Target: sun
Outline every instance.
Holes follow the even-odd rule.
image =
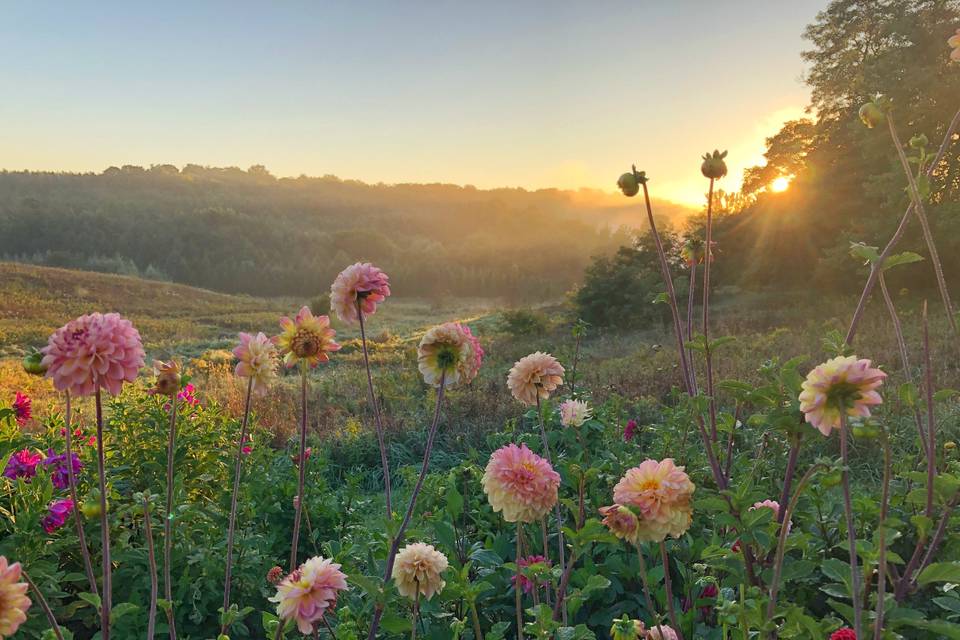
[[[770,185],[770,190],[777,193],[785,191],[789,187],[790,183],[790,178],[785,176],[780,176],[773,180]]]

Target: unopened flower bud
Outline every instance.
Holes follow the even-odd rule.
[[[43,356],[39,351],[34,351],[23,358],[22,365],[26,373],[33,375],[41,376],[45,374],[47,370],[47,366],[42,363]]]
[[[911,137],[909,142],[909,146],[914,149],[925,149],[929,142],[927,136],[923,134],[919,134]]]
[[[865,104],[860,108],[858,113],[861,120],[867,128],[872,128],[884,122],[886,117],[882,108],[876,102],[872,101]]]
[[[724,160],[727,155],[727,151],[721,152],[714,150],[711,155],[709,152],[703,155],[703,162],[701,165],[701,171],[705,178],[718,179],[727,175],[727,167]]]
[[[629,172],[621,175],[617,182],[618,187],[619,187],[625,196],[630,197],[636,196],[639,191],[639,183],[634,172]]]
[[[956,449],[957,447],[957,443],[953,441],[946,441],[943,446],[946,451],[952,451]]]
[[[154,372],[156,376],[155,393],[166,396],[174,396],[180,391],[180,369],[179,364],[175,361],[171,360],[170,362],[154,361]]]

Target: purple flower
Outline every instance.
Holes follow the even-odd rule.
[[[41,524],[46,533],[51,534],[65,524],[66,521],[73,511],[74,507],[74,501],[68,498],[54,501],[48,508],[48,514],[42,519]]]
[[[67,488],[69,485],[69,471],[66,454],[55,454],[52,449],[48,449],[47,457],[42,463],[48,467],[52,467],[51,472],[51,479],[54,487],[60,490]],[[75,452],[71,452],[73,473],[77,475],[84,466]]]
[[[28,449],[24,449],[13,454],[8,461],[3,473],[4,476],[11,479],[23,478],[27,481],[36,475],[36,467],[42,459],[41,453],[33,453]]]
[[[624,440],[629,443],[635,437],[638,426],[636,420],[630,419],[626,424],[623,434]]]

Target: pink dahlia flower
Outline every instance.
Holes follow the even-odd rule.
[[[657,626],[655,625],[646,631],[645,640],[679,640],[679,637],[676,631],[667,625],[661,625]]]
[[[767,508],[773,511],[775,519],[779,518],[781,508],[779,502],[772,500],[765,500],[754,503],[750,508],[750,510],[754,510],[762,508]],[[791,527],[791,523],[787,523],[787,532],[789,533]]]
[[[30,586],[25,582],[20,582],[21,576],[21,567],[19,563],[9,564],[5,556],[0,556],[0,638],[13,636],[26,619],[26,612],[32,604],[26,594]]]
[[[592,417],[592,411],[587,402],[578,400],[569,399],[560,404],[559,409],[561,424],[566,427],[579,427]]]
[[[304,634],[311,634],[315,626],[322,618],[328,610],[335,606],[339,591],[347,589],[346,575],[340,571],[341,565],[334,563],[330,560],[318,556],[308,560],[279,583],[276,595],[270,600],[278,604],[278,616],[283,620],[294,620],[300,632]]]
[[[139,333],[128,320],[116,313],[94,313],[76,318],[52,334],[47,345],[40,351],[44,354],[42,365],[47,367],[46,376],[52,378],[55,387],[60,391],[67,391],[76,396],[85,396],[94,394],[98,388],[105,388],[113,395],[119,394],[124,383],[134,381],[140,368],[144,365],[144,352]]]
[[[441,575],[448,567],[448,560],[445,555],[430,545],[422,543],[413,543],[406,546],[397,554],[392,577],[400,594],[411,599],[415,599],[418,592],[428,600],[435,594],[440,592],[446,584]]]
[[[882,370],[871,367],[871,361],[867,359],[859,359],[855,356],[840,356],[832,359],[814,368],[802,384],[802,390],[799,396],[800,409],[805,415],[805,421],[817,428],[824,436],[829,436],[831,431],[840,427],[841,412],[852,417],[870,417],[870,406],[882,404],[882,398],[876,390],[881,386],[886,375]]]
[[[31,398],[18,390],[16,393],[12,408],[14,412],[14,416],[18,426],[23,427],[28,423],[32,415],[32,403]]]
[[[482,479],[483,488],[494,511],[503,513],[504,519],[509,522],[532,522],[541,518],[557,503],[560,476],[547,461],[534,453],[525,445],[508,444],[494,452],[491,456]]]
[[[632,441],[636,434],[638,427],[637,421],[631,419],[627,421],[624,429],[623,436],[625,441],[628,442]]]
[[[239,361],[235,369],[236,376],[243,378],[249,378],[252,382],[252,390],[255,394],[262,395],[277,378],[278,355],[275,345],[264,333],[260,332],[255,335],[241,332],[239,336],[240,344],[233,349],[233,354]]]
[[[839,629],[831,634],[830,640],[857,640],[856,634],[854,630],[846,627]]]
[[[632,544],[638,544],[641,529],[639,519],[635,513],[628,507],[618,504],[599,508],[599,512],[603,517],[603,522],[617,538],[622,539]]]
[[[438,388],[442,377],[444,388],[450,388],[460,384],[467,384],[473,380],[479,372],[484,352],[478,340],[467,326],[454,322],[448,322],[432,328],[426,332],[418,346],[418,368],[427,384]]]
[[[27,482],[36,475],[36,467],[44,457],[39,453],[33,452],[28,449],[24,449],[14,453],[8,460],[5,468],[3,474],[6,478],[15,479],[22,478]]]
[[[330,306],[340,320],[349,324],[356,323],[358,319],[358,303],[364,316],[375,314],[378,304],[382,302],[390,295],[389,276],[373,264],[358,262],[346,268],[337,276],[331,288]]]
[[[284,359],[285,365],[289,368],[302,361],[312,367],[329,360],[329,353],[340,350],[341,346],[334,341],[336,333],[330,326],[329,316],[314,316],[307,306],[303,306],[293,320],[285,316],[280,321],[282,333],[273,339]]]
[[[67,498],[65,499],[57,500],[50,504],[48,508],[48,513],[41,521],[41,525],[46,533],[51,534],[65,524],[68,517],[72,514],[75,505],[72,499]]]
[[[524,593],[530,593],[537,584],[537,579],[526,576],[523,570],[538,564],[548,568],[551,566],[551,561],[542,555],[532,555],[518,559],[518,565],[521,570],[520,577],[520,587]],[[517,574],[511,575],[511,581],[516,589]]]
[[[678,538],[688,529],[692,521],[692,511],[691,500],[695,487],[682,467],[676,466],[673,460],[668,458],[660,462],[650,459],[629,470],[614,488],[614,499],[616,503],[635,508],[638,513],[640,528],[637,536],[640,541],[660,542],[668,535]]]
[[[508,374],[507,384],[514,398],[526,405],[535,405],[538,397],[544,400],[563,382],[564,367],[551,355],[541,352],[535,352],[518,360]]]

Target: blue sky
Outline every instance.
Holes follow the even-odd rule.
[[[786,119],[800,115],[809,95],[802,82],[801,33],[827,0],[708,2],[634,2],[393,2],[7,3],[2,6],[0,45],[6,90],[0,106],[0,168],[99,171],[109,165],[166,163],[250,166],[263,163],[277,175],[331,174],[373,182],[451,182],[493,186],[612,188],[617,176],[634,161],[650,172],[656,194],[685,202],[697,199],[699,154],[715,147],[730,148],[730,188],[738,187],[741,168],[757,162],[764,140]]]

